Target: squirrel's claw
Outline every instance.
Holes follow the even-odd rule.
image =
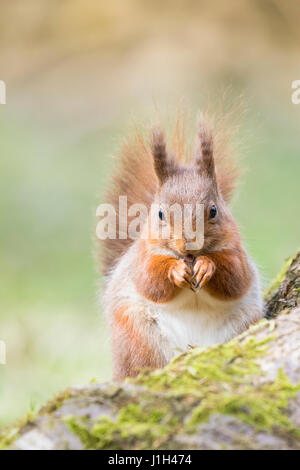
[[[208,257],[204,256],[199,256],[201,257],[198,257],[196,262],[194,266],[194,271],[193,275],[191,279],[192,281],[192,285],[196,292],[200,292],[198,291],[210,280],[213,275],[215,271],[215,264]]]
[[[190,278],[192,274],[192,272],[189,266],[181,259],[175,261],[175,263],[172,267],[169,272],[169,277],[170,281],[174,283],[177,287],[183,287],[190,288],[191,286]]]

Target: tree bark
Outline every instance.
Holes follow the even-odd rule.
[[[0,438],[0,446],[18,449],[250,449],[300,449],[300,306],[300,252],[287,262],[284,270],[274,282],[266,296],[265,310],[266,318],[229,343],[202,350],[195,348],[177,357],[162,370],[144,372],[137,378],[123,383],[91,384],[68,389],[42,408],[35,417],[27,417],[24,422],[5,431]]]

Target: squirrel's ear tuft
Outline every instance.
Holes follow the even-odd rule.
[[[160,127],[156,127],[152,129],[151,144],[151,149],[153,157],[154,163],[154,168],[157,176],[159,180],[160,184],[163,184],[170,174],[169,169],[165,140],[163,131]]]
[[[216,177],[214,161],[213,152],[213,135],[211,127],[209,123],[205,120],[203,115],[200,115],[198,122],[197,140],[196,143],[195,160],[198,171],[201,175],[212,179],[216,182]]]

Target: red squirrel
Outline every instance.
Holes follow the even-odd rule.
[[[114,178],[107,199],[118,211],[118,197],[126,194],[129,204],[142,203],[149,208],[155,203],[158,210],[147,214],[138,239],[106,239],[102,244],[103,262],[105,274],[104,306],[110,329],[114,369],[114,379],[119,380],[137,375],[142,368],[160,368],[167,364],[176,354],[195,346],[203,347],[226,342],[243,331],[263,316],[261,291],[258,270],[243,247],[238,227],[228,207],[237,177],[228,149],[219,144],[219,133],[215,135],[209,119],[202,117],[198,125],[195,153],[188,163],[184,162],[182,145],[177,145],[177,152],[168,152],[163,131],[159,128],[154,128],[149,144],[139,135],[124,144]],[[179,237],[173,218],[167,217],[168,207],[175,203],[180,205],[189,204],[193,207],[198,203],[204,204],[204,243],[199,250],[189,250],[184,230]],[[160,225],[169,225],[171,236],[167,239],[153,236],[148,227],[155,217]]]

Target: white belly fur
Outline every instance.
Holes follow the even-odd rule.
[[[196,294],[189,290],[183,289],[178,296],[166,304],[152,305],[159,328],[164,339],[163,343],[167,345],[164,352],[165,356],[168,361],[175,355],[186,350],[191,346],[198,346],[203,347],[226,342],[246,329],[253,322],[261,318],[262,304],[260,297],[260,291],[254,283],[245,297],[234,301],[224,301],[218,300],[212,297],[204,290]]]
[[[136,291],[134,283],[126,275],[131,269],[130,265],[132,258],[129,251],[121,260],[117,269],[113,272],[106,289],[105,296],[106,312],[108,316],[112,315],[112,311],[122,305],[131,305],[130,313],[138,318],[142,315],[155,319],[155,323],[158,327],[158,333],[157,344],[161,349],[167,361],[180,352],[185,351],[191,346],[197,346],[204,347],[228,341],[235,336],[248,328],[250,324],[260,319],[263,315],[261,291],[258,272],[254,264],[250,261],[253,273],[253,280],[248,292],[244,297],[234,301],[222,301],[212,297],[203,289],[197,294],[188,289],[183,288],[174,299],[164,304],[158,304],[147,300]]]

